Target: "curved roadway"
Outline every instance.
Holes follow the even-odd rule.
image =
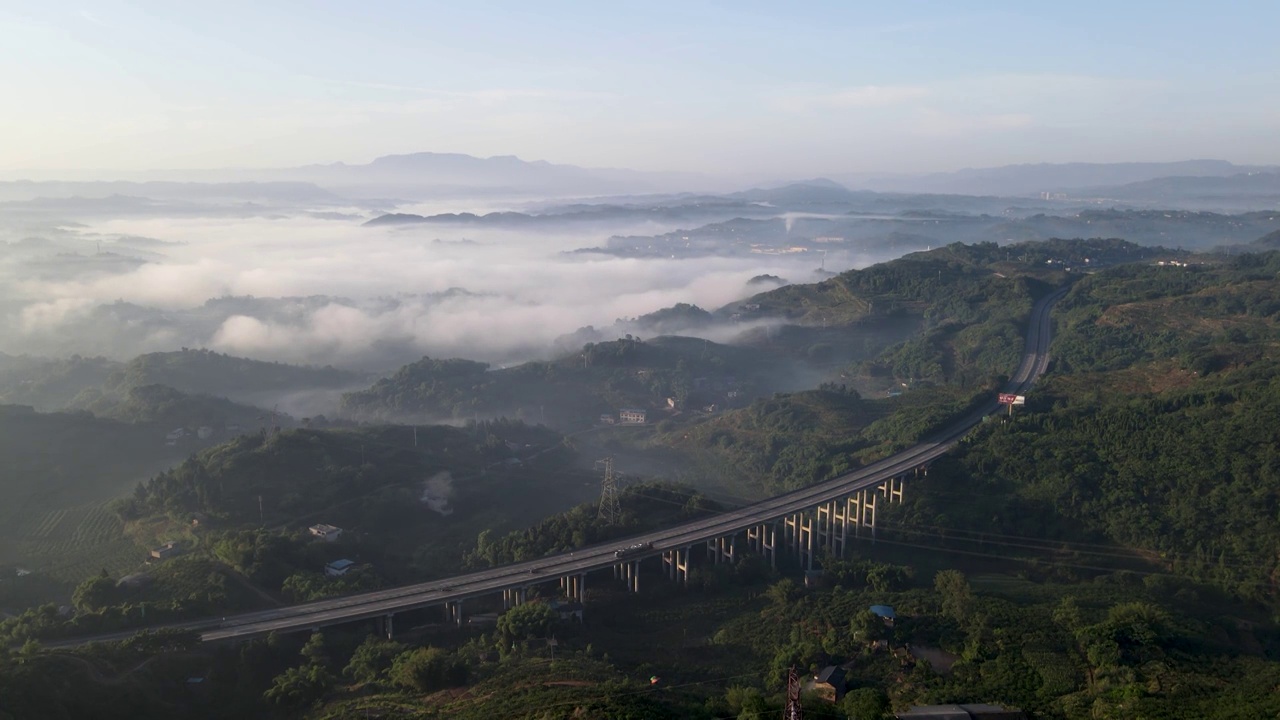
[[[647,534],[522,563],[507,565],[441,580],[203,621],[170,625],[165,627],[201,631],[201,640],[208,641],[253,637],[276,631],[299,630],[370,618],[492,594],[505,589],[532,586],[561,577],[605,569],[617,564],[614,550],[635,543],[652,543],[652,548],[627,559],[631,561],[736,533],[868,488],[927,464],[948,451],[974,426],[999,406],[993,398],[940,433],[938,437],[843,476],[813,486],[774,497],[746,507]],[[1067,292],[1065,287],[1038,301],[1031,314],[1024,357],[1004,391],[1023,394],[1047,368],[1050,337],[1050,307]],[[133,631],[79,640],[49,643],[55,645],[128,637]]]

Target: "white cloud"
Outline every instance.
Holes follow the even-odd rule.
[[[600,244],[610,233],[648,234],[669,229],[651,224],[583,233],[533,233],[430,227],[395,229],[360,226],[356,223],[296,217],[284,219],[156,219],[108,221],[82,230],[86,246],[102,234],[138,235],[185,244],[161,247],[165,259],[119,274],[50,282],[29,279],[8,286],[22,299],[20,313],[0,320],[0,352],[109,354],[119,357],[182,346],[206,347],[238,355],[294,362],[380,367],[404,361],[406,355],[459,356],[505,363],[549,354],[551,340],[587,325],[601,328],[684,301],[712,310],[749,294],[747,279],[764,272],[802,280],[818,264],[814,258],[765,257],[649,260],[562,254],[565,250]],[[223,297],[325,298],[282,303],[205,302]],[[386,343],[395,346],[394,363],[387,361]]]

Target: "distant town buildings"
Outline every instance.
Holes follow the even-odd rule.
[[[619,411],[619,420],[621,424],[645,424],[647,417],[646,410],[634,408],[624,408]]]
[[[329,543],[336,540],[342,535],[343,529],[327,524],[318,524],[309,527],[309,531],[313,536],[324,540]]]

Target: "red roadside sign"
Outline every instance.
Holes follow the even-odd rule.
[[[1016,394],[1006,393],[1000,393],[998,396],[998,404],[1011,405],[1016,403],[1018,397]]]

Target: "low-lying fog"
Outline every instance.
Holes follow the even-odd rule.
[[[311,213],[248,218],[130,217],[54,225],[0,228],[0,352],[49,356],[98,355],[124,359],[146,352],[196,347],[261,359],[386,371],[423,355],[473,358],[503,364],[550,355],[554,338],[591,324],[599,329],[682,301],[714,309],[769,287],[748,287],[751,277],[768,273],[796,282],[813,281],[821,258],[815,253],[742,258],[632,259],[562,252],[599,244],[612,234],[654,234],[676,229],[656,224],[537,233],[440,226],[362,227],[365,210],[317,217]],[[827,270],[841,270],[883,258],[830,255],[825,260]]]

